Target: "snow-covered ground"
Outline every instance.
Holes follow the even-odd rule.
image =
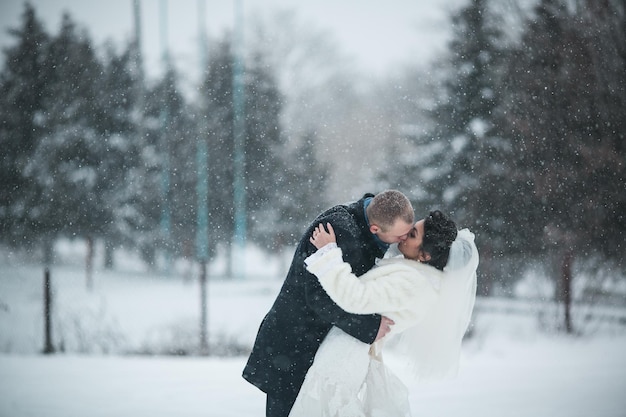
[[[60,355],[49,357],[30,355],[1,355],[0,360],[0,415],[4,417],[100,417],[127,416],[131,417],[188,416],[243,417],[264,415],[264,395],[239,377],[246,358],[133,357]],[[510,340],[500,340],[478,350],[464,353],[461,375],[454,381],[427,386],[409,385],[413,415],[424,417],[487,417],[491,416],[522,417],[624,417],[626,413],[626,341],[625,337],[594,340],[575,340],[541,337],[534,341],[514,343]],[[396,369],[401,369],[399,360],[387,357],[387,361]]]
[[[41,267],[24,265],[5,253],[0,259],[0,417],[46,417],[239,416],[264,416],[264,395],[240,377],[247,356],[237,353],[250,347],[261,319],[271,304],[280,287],[285,263],[252,256],[249,261],[254,270],[268,272],[265,276],[243,281],[211,280],[208,292],[209,342],[212,350],[230,356],[171,356],[163,353],[191,351],[197,346],[200,311],[200,289],[195,281],[186,282],[180,277],[185,265],[176,267],[173,277],[154,276],[129,263],[122,263],[115,272],[95,271],[93,292],[86,289],[84,272],[80,265],[68,263],[52,268],[53,291],[53,335],[55,347],[65,351],[54,355],[39,355],[43,345],[43,275]],[[479,300],[474,318],[473,332],[464,345],[461,372],[457,380],[424,386],[410,381],[401,358],[388,351],[385,357],[391,367],[409,386],[413,416],[621,417],[626,417],[626,326],[617,321],[612,324],[595,326],[580,337],[545,332],[545,308],[504,300]]]

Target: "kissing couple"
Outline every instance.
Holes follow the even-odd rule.
[[[454,221],[436,209],[416,222],[410,200],[398,190],[387,190],[375,195],[367,193],[359,201],[334,206],[320,214],[309,226],[298,244],[289,270],[276,300],[262,321],[251,353],[243,372],[243,378],[267,394],[266,417],[411,416],[407,388],[386,366],[382,359],[383,344],[397,335],[396,348],[410,363],[415,376],[421,380],[434,380],[452,377],[457,374],[462,339],[470,320],[475,300],[478,257],[473,235],[468,229],[458,230]],[[395,243],[401,255],[391,256],[386,252]]]

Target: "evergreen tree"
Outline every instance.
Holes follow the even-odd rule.
[[[282,161],[283,171],[278,173],[275,177],[275,188],[273,192],[272,210],[268,210],[262,221],[256,222],[256,229],[260,236],[265,236],[265,245],[274,251],[297,244],[303,232],[310,223],[323,209],[327,208],[326,193],[330,168],[329,163],[323,163],[317,156],[315,150],[317,139],[314,133],[310,132],[298,141],[292,140],[298,144],[291,149],[283,149],[279,156]]]
[[[617,253],[623,249],[624,223],[624,132],[619,127],[624,126],[624,96],[623,76],[626,72],[625,43],[610,30],[602,30],[607,26],[624,29],[624,10],[609,1],[600,5],[585,2],[572,7],[568,2],[557,0],[542,0],[537,7],[534,18],[528,23],[519,49],[507,77],[510,81],[509,98],[505,107],[506,121],[514,136],[515,175],[531,186],[531,191],[526,197],[534,207],[532,220],[540,231],[533,236],[525,236],[528,247],[547,249],[551,245],[560,251],[566,248],[585,255],[601,253],[604,258],[621,259]],[[598,44],[606,47],[599,53]],[[599,54],[607,54],[601,60]]]
[[[44,29],[32,6],[26,2],[20,29],[11,30],[10,34],[16,39],[16,44],[5,50],[5,61],[0,77],[0,147],[2,151],[0,161],[0,240],[12,245],[22,246],[34,241],[33,237],[39,231],[32,229],[30,219],[30,200],[39,192],[38,185],[24,174],[24,170],[44,131],[42,123],[45,113],[44,103],[48,71],[46,64],[49,36]]]
[[[230,42],[224,39],[216,45],[209,59],[210,64],[201,91],[201,117],[205,118],[207,131],[209,155],[208,171],[209,191],[209,222],[211,230],[211,241],[222,243],[229,247],[234,228],[233,191],[232,185],[234,181],[232,172],[233,150],[233,141],[232,68],[233,60],[231,54]]]
[[[449,45],[449,60],[445,63],[446,71],[443,80],[443,91],[431,113],[434,129],[423,133],[410,131],[406,133],[407,141],[415,140],[412,151],[405,151],[404,168],[394,173],[400,180],[396,183],[416,199],[416,206],[443,209],[450,213],[461,227],[469,227],[488,243],[489,247],[481,247],[482,258],[481,267],[487,278],[493,278],[492,268],[487,268],[495,253],[502,253],[509,242],[505,238],[511,230],[511,225],[505,197],[510,191],[509,184],[501,179],[506,175],[505,158],[510,148],[498,132],[494,111],[501,100],[500,96],[504,55],[504,38],[497,26],[497,17],[489,9],[487,0],[474,0],[452,17],[453,37]],[[491,291],[491,280],[483,278],[479,292],[485,294]]]
[[[194,194],[190,194],[188,184],[182,180],[182,176],[187,177],[192,174],[182,170],[194,170],[188,166],[196,159],[188,157],[180,148],[192,146],[187,140],[193,129],[188,126],[185,117],[186,105],[182,96],[177,88],[178,78],[173,68],[169,65],[164,75],[146,94],[146,103],[142,129],[143,137],[138,137],[138,163],[132,173],[133,179],[126,191],[126,206],[132,210],[126,220],[130,226],[134,243],[141,251],[144,260],[153,268],[157,266],[157,250],[162,250],[167,258],[178,251],[177,238],[181,232],[177,225],[182,217],[188,215],[187,202],[193,202]],[[183,226],[195,219],[195,216],[183,219]]]
[[[279,119],[281,108],[281,98],[277,86],[264,62],[263,56],[258,52],[246,65],[245,81],[245,178],[247,201],[248,237],[260,244],[265,244],[269,238],[258,230],[266,230],[262,224],[275,208],[274,200],[280,192],[276,186],[284,170],[283,162],[278,156],[281,149],[283,139],[280,128]],[[229,39],[225,38],[219,43],[210,60],[210,65],[202,88],[203,103],[202,107],[203,117],[207,117],[209,152],[210,223],[217,225],[212,230],[211,238],[229,246],[234,229],[233,224],[234,209],[233,205],[234,181],[233,162],[234,158],[233,109],[232,93],[233,83],[233,58]]]
[[[136,77],[134,69],[134,45],[130,44],[119,54],[110,47],[105,56],[98,98],[102,112],[96,125],[106,144],[105,152],[102,156],[102,167],[103,183],[100,189],[102,196],[112,214],[112,223],[107,225],[103,237],[105,241],[105,267],[109,268],[113,267],[113,251],[116,246],[123,243],[131,243],[133,230],[129,226],[127,216],[129,212],[138,213],[129,202],[127,193],[130,185],[134,180],[134,174],[140,163],[139,157],[142,145],[138,136],[139,127],[135,112],[138,104],[137,85],[141,80]]]
[[[170,69],[156,89],[156,93],[163,98],[161,105],[165,105],[168,110],[168,120],[166,128],[168,148],[162,151],[169,151],[170,181],[169,200],[171,212],[171,250],[177,255],[189,256],[195,239],[196,227],[196,183],[197,179],[196,166],[196,129],[189,113],[189,106],[178,88],[178,76],[174,70]]]
[[[72,19],[66,14],[63,18],[60,33],[51,40],[46,65],[52,70],[45,86],[44,115],[41,122],[44,132],[24,171],[42,190],[30,203],[31,221],[40,231],[54,237],[60,234],[71,237],[101,235],[112,220],[111,212],[102,197],[101,189],[106,186],[103,155],[106,155],[106,143],[97,126],[103,114],[98,102],[99,77],[102,73],[102,65],[97,59],[86,34],[79,34]]]
[[[493,111],[500,99],[499,72],[502,56],[502,35],[493,22],[494,17],[489,14],[488,4],[486,0],[473,0],[453,18],[454,35],[449,47],[451,56],[450,63],[451,72],[446,76],[445,85],[446,96],[442,102],[434,111],[437,127],[433,135],[437,139],[443,140],[447,145],[438,156],[440,174],[428,183],[428,187],[434,194],[439,193],[441,197],[441,202],[454,211],[457,221],[481,226],[486,221],[481,212],[482,207],[474,194],[485,186],[482,176],[490,163],[488,152],[498,145],[499,138],[495,137],[493,117]]]
[[[284,141],[279,122],[282,98],[275,81],[265,63],[264,58],[260,53],[254,53],[246,68],[246,123],[245,170],[247,189],[248,216],[249,234],[252,240],[261,245],[266,245],[273,236],[267,236],[264,230],[276,209],[275,201],[284,195],[285,189],[279,189],[276,185],[282,181],[288,170],[287,166],[289,162],[280,158],[284,145]]]
[[[626,164],[626,85],[626,4],[619,0],[611,0],[599,2],[587,0],[580,5],[579,19],[575,19],[572,23],[574,29],[582,32],[582,46],[587,54],[578,58],[589,58],[589,86],[585,86],[588,98],[588,118],[586,133],[590,132],[581,150],[584,155],[584,163],[589,166],[586,172],[588,176],[583,180],[584,194],[590,196],[587,211],[592,220],[585,222],[585,239],[590,240],[589,253],[600,252],[601,256],[618,263],[622,268],[626,268],[623,256],[626,238]]]

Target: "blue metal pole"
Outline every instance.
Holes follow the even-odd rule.
[[[200,130],[197,142],[197,184],[196,188],[197,196],[197,221],[196,244],[196,256],[201,268],[200,275],[200,288],[201,308],[200,331],[200,352],[204,354],[209,354],[208,338],[207,273],[208,251],[208,167],[207,159],[208,157],[208,147],[206,135],[207,130],[204,115],[201,115]],[[205,25],[205,0],[198,0],[199,16],[199,39],[200,73],[203,74],[207,67],[207,45]]]
[[[234,117],[233,121],[234,143],[234,243],[232,260],[233,264],[233,273],[236,278],[245,278],[245,250],[247,235],[246,183],[245,172],[245,90],[244,77],[243,52],[243,0],[235,0],[234,5],[234,33],[233,46],[234,50],[233,77],[233,101]]]
[[[162,143],[163,161],[161,183],[161,194],[162,198],[161,217],[161,229],[165,262],[165,273],[169,276],[171,269],[170,239],[171,229],[171,218],[169,194],[170,190],[170,158],[169,139],[168,135],[169,131],[168,127],[169,121],[169,110],[166,96],[161,111],[160,118],[162,129]],[[162,50],[162,57],[165,73],[166,75],[169,68],[168,37],[167,4],[167,0],[160,0],[160,30]]]

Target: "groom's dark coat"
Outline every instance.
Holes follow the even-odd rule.
[[[377,334],[381,319],[380,315],[359,315],[346,313],[334,303],[323,290],[316,277],[306,270],[304,260],[316,250],[309,240],[314,227],[321,223],[331,222],[336,234],[338,245],[342,248],[344,260],[350,263],[355,274],[360,275],[373,268],[376,258],[383,258],[385,250],[379,246],[369,228],[364,211],[364,200],[373,194],[366,194],[363,198],[351,204],[335,206],[319,215],[308,228],[298,244],[290,269],[275,302],[261,323],[253,349],[243,373],[245,379],[269,395],[295,400],[308,370],[321,343],[333,325],[365,343],[373,343]]]

